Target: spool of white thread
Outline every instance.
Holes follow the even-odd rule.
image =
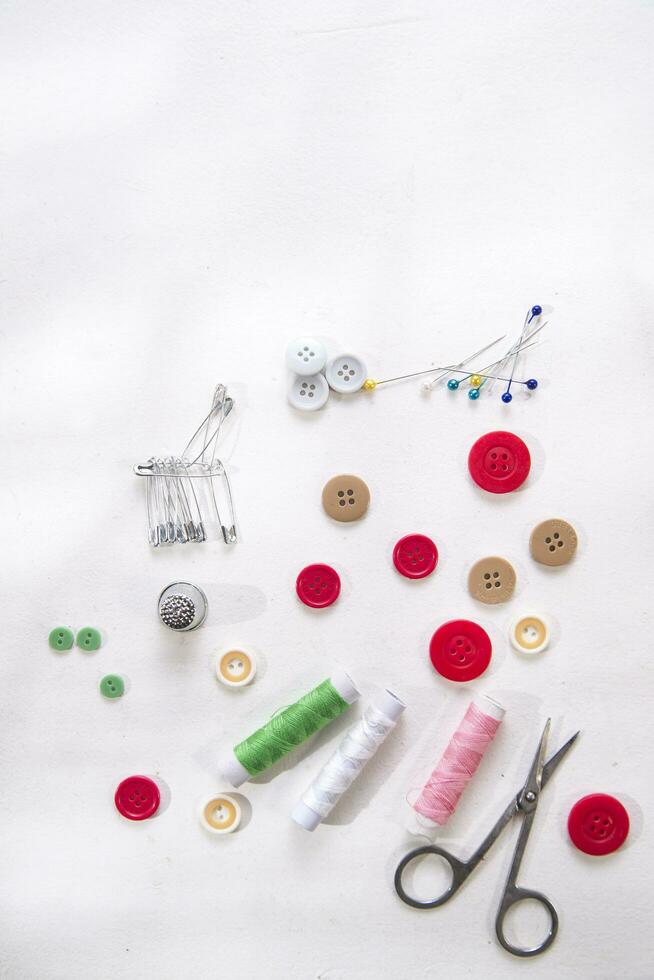
[[[313,831],[330,812],[343,794],[351,785],[394,727],[406,705],[389,690],[383,690],[367,706],[360,721],[350,730],[296,806],[291,815],[293,820],[306,830]]]
[[[412,809],[406,825],[408,830],[412,835],[433,837],[438,830],[442,829],[441,825],[423,814]],[[504,718],[505,710],[499,703],[487,695],[478,695],[473,698],[474,705],[483,713],[499,722]]]

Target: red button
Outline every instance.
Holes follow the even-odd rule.
[[[489,432],[478,439],[471,448],[468,459],[468,466],[470,474],[479,487],[489,492],[499,494],[511,492],[521,486],[528,476],[532,464],[528,447],[519,437],[512,433],[503,431]]]
[[[116,807],[121,814],[128,819],[137,821],[149,818],[156,812],[160,804],[160,792],[156,782],[146,776],[134,775],[127,778],[120,783],[116,790],[114,799]]]
[[[454,620],[443,624],[433,635],[430,644],[430,659],[437,672],[448,679],[459,682],[471,680],[481,675],[487,668],[490,662],[492,651],[491,641],[484,629],[474,622],[465,620]]]
[[[568,831],[573,844],[584,853],[596,856],[609,854],[618,849],[628,837],[630,823],[628,813],[620,801],[610,795],[602,794],[590,794],[580,799],[571,809],[568,820]]]
[[[438,551],[436,545],[429,537],[419,534],[411,534],[402,538],[396,543],[393,553],[393,562],[398,572],[409,579],[419,579],[429,576],[434,570],[438,561]]]
[[[335,602],[340,594],[341,584],[339,574],[331,567],[324,564],[314,564],[306,567],[299,573],[296,582],[296,591],[299,598],[304,604],[313,608],[323,608],[329,606]]]

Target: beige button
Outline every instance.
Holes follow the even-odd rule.
[[[551,566],[558,566],[566,564],[573,559],[576,550],[578,541],[576,532],[572,525],[561,519],[550,519],[540,523],[533,529],[530,539],[530,549],[532,557],[539,562]]]
[[[340,522],[350,522],[360,519],[366,512],[370,502],[370,492],[365,482],[359,477],[347,474],[332,477],[323,488],[322,501],[324,509],[329,516]]]
[[[216,664],[216,672],[218,680],[227,686],[234,687],[241,687],[247,685],[253,680],[256,673],[256,658],[253,651],[249,648],[240,646],[225,648],[218,653]]]
[[[539,653],[548,647],[550,634],[547,622],[541,615],[530,614],[521,616],[512,622],[509,632],[510,640],[514,648],[521,653],[534,654]]]
[[[468,588],[471,595],[476,599],[487,604],[497,604],[507,601],[512,597],[516,582],[516,574],[510,563],[501,557],[488,557],[480,560],[473,565],[468,576]]]
[[[233,833],[240,824],[242,815],[240,806],[236,799],[226,794],[221,794],[204,801],[201,805],[199,811],[200,821],[208,832],[218,835]]]

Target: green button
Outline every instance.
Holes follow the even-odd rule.
[[[50,632],[48,640],[50,646],[53,650],[60,651],[68,650],[72,648],[74,641],[74,635],[72,631],[65,627],[57,627]]]
[[[101,645],[101,635],[99,631],[93,628],[87,627],[80,630],[77,635],[76,642],[79,647],[88,652],[97,650]]]
[[[119,698],[124,694],[125,687],[123,679],[118,675],[107,675],[100,681],[100,690],[103,696],[110,699]]]

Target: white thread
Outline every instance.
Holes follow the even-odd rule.
[[[390,719],[373,705],[368,705],[360,721],[347,734],[331,757],[302,797],[302,802],[323,819],[328,815],[343,794],[350,786],[395,726],[397,721]]]

